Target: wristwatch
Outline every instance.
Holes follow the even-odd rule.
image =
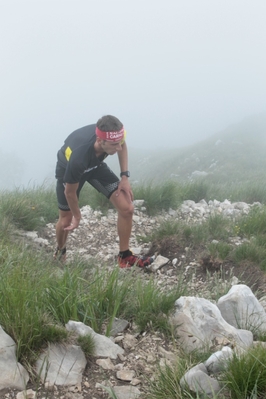
[[[129,171],[125,171],[120,173],[120,177],[125,176],[130,177],[130,172]]]

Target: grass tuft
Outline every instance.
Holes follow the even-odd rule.
[[[221,378],[222,381],[230,392],[230,396],[232,399],[255,398],[266,398],[266,350],[263,346],[259,345],[250,349],[244,354],[239,356],[235,354],[229,363]]]

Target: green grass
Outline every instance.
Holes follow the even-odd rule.
[[[200,392],[196,393],[191,392],[188,387],[186,387],[180,382],[185,373],[191,368],[195,366],[194,359],[184,353],[182,356],[176,358],[176,362],[171,364],[166,363],[162,365],[158,364],[157,369],[157,373],[155,377],[152,381],[147,381],[148,386],[146,399],[206,399],[210,397]],[[211,397],[214,399],[226,399],[222,391],[218,394]]]
[[[63,269],[56,268],[43,253],[34,253],[22,246],[13,245],[9,243],[9,245],[2,244],[0,248],[0,294],[1,298],[0,319],[0,324],[9,335],[14,339],[18,346],[18,359],[27,358],[32,351],[38,351],[45,342],[55,342],[61,339],[66,339],[67,335],[62,326],[70,320],[81,321],[90,326],[98,333],[102,333],[104,327],[108,336],[114,319],[114,318],[127,316],[137,324],[140,330],[149,329],[157,329],[166,333],[169,329],[166,317],[174,306],[174,302],[184,291],[181,285],[166,293],[160,292],[152,279],[147,285],[140,279],[134,278],[131,271],[124,273],[117,267],[110,271],[102,265],[101,268],[86,266],[77,260]]]
[[[232,250],[232,246],[229,244],[225,242],[219,242],[215,243],[211,242],[207,247],[209,252],[212,257],[213,258],[217,258],[223,260],[227,259],[229,255]]]
[[[244,354],[239,356],[235,354],[229,363],[227,368],[221,378],[222,381],[230,392],[230,398],[235,399],[262,398],[266,398],[266,349],[259,345],[250,349]]]
[[[35,187],[31,189],[17,189],[11,192],[7,191],[2,192],[0,196],[0,222],[3,223],[6,219],[13,226],[26,230],[37,230],[47,223],[55,220],[58,214],[57,202],[54,188],[44,186]]]
[[[166,399],[164,398],[173,399],[182,399],[189,398],[183,391],[180,385],[180,380],[189,368],[189,364],[188,364],[186,359],[177,359],[177,363],[172,366],[167,365],[163,366],[158,365],[157,374],[155,379],[149,383],[147,399]]]
[[[231,360],[227,362],[227,367],[217,376],[213,376],[220,381],[221,391],[217,394],[212,396],[213,399],[224,399],[228,398],[235,399],[262,399],[266,397],[266,349],[260,345],[248,349],[244,354],[234,354]],[[188,388],[181,387],[180,381],[184,374],[195,365],[206,360],[210,354],[204,353],[196,353],[188,355],[184,353],[176,358],[176,363],[162,365],[158,365],[156,377],[151,381],[147,381],[148,386],[147,391],[147,399],[162,399],[166,398],[173,399],[191,399],[208,398],[203,394],[190,392]]]
[[[57,205],[53,188],[43,186],[28,190],[4,191],[0,196],[0,326],[13,338],[17,345],[17,359],[27,365],[39,351],[49,342],[60,342],[69,339],[64,324],[71,320],[80,321],[92,327],[95,332],[109,335],[114,318],[124,318],[131,322],[139,332],[158,332],[168,340],[173,336],[168,320],[174,308],[174,303],[181,295],[190,295],[182,278],[183,270],[178,270],[178,283],[171,289],[162,289],[156,282],[153,275],[146,279],[136,276],[133,269],[125,273],[115,266],[111,269],[93,261],[89,263],[77,258],[63,268],[56,267],[44,253],[33,251],[19,243],[14,237],[14,229],[37,230],[49,222],[55,222],[57,217]],[[254,208],[248,215],[235,220],[226,219],[219,215],[213,215],[201,224],[191,223],[187,224],[179,220],[171,220],[161,224],[148,240],[161,240],[171,236],[182,246],[196,249],[200,248],[213,258],[232,261],[236,263],[247,262],[259,264],[266,271],[266,210],[264,206]],[[253,350],[244,358],[234,358],[232,367],[223,378],[231,398],[240,399],[256,394],[258,398],[266,396],[265,385],[266,376],[265,369],[266,356],[264,349]],[[135,198],[144,200],[149,215],[156,215],[159,211],[177,207],[184,199],[200,200],[203,195],[207,201],[214,186],[196,182],[185,185],[166,182],[160,186],[152,184],[134,187]],[[158,368],[157,378],[149,384],[148,398],[158,399],[167,397],[185,399],[193,397],[191,393],[181,390],[179,382],[185,370],[201,360],[202,353],[194,353],[192,359],[177,359],[177,365]],[[109,202],[88,186],[80,199],[82,205],[89,205],[105,213],[109,207]],[[221,282],[223,274],[221,270],[207,287],[211,292],[211,299],[215,300],[230,288]],[[93,355],[94,346],[90,336],[79,338],[78,342],[88,357]],[[247,240],[236,248],[230,242],[230,238],[236,236]],[[235,195],[240,200],[245,200],[241,196],[245,190],[236,187],[231,193],[231,199]],[[263,194],[263,187],[254,194]],[[222,393],[217,395],[217,399],[225,398]],[[225,191],[219,191],[222,199]]]
[[[128,305],[125,309],[124,317],[128,319],[133,319],[135,323],[140,331],[159,331],[167,335],[171,335],[171,327],[168,320],[170,314],[174,307],[174,303],[180,296],[185,295],[186,288],[181,277],[175,287],[164,292],[157,285],[153,277],[152,276],[148,282],[138,279],[134,285],[134,292],[132,289],[127,297]]]
[[[238,218],[237,221],[225,217],[219,214],[211,216],[202,223],[192,223],[188,224],[179,220],[169,220],[162,222],[161,226],[148,237],[144,238],[147,242],[165,239],[167,237],[175,237],[175,240],[185,246],[196,248],[200,246],[204,246],[206,254],[208,252],[213,258],[217,258],[221,260],[231,260],[237,264],[246,261],[259,264],[262,270],[266,271],[266,207],[259,208],[255,207],[249,215]],[[240,246],[233,246],[230,241],[231,237],[235,237],[238,236],[245,240]]]
[[[17,352],[19,359],[29,356],[33,350],[37,350],[46,342],[54,342],[66,338],[66,333],[61,324],[55,322],[50,316],[47,308],[45,304],[44,295],[46,288],[49,284],[49,265],[44,262],[39,254],[36,255],[22,247],[19,247],[15,246],[0,246],[0,295],[1,299],[0,316],[0,324],[5,331],[14,339],[18,346]]]
[[[197,245],[203,243],[208,243],[213,240],[226,240],[230,235],[234,235],[232,230],[234,225],[226,218],[221,215],[213,215],[208,218],[205,222],[201,223],[187,224],[183,221],[177,220],[169,220],[162,222],[161,226],[149,237],[152,240],[161,239],[168,236],[177,236],[177,239],[182,241],[185,240],[188,244],[192,245]]]
[[[180,197],[182,201],[187,200],[191,200],[197,202],[202,201],[200,200],[208,198],[209,194],[209,186],[205,181],[200,179],[199,181],[190,182],[185,184],[179,184],[179,187],[178,192]]]
[[[179,199],[178,192],[178,188],[174,182],[168,181],[160,185],[156,185],[151,181],[145,184],[133,186],[134,197],[137,201],[137,199],[144,199],[145,203],[144,205],[149,215],[154,215],[163,209],[167,210],[171,208],[175,209],[178,205]]]
[[[95,343],[91,335],[90,334],[86,334],[88,335],[79,336],[77,340],[78,345],[80,346],[84,353],[86,357],[92,357],[95,351]]]

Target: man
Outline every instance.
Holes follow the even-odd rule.
[[[68,233],[78,228],[81,218],[81,214],[78,201],[80,191],[86,181],[109,199],[118,212],[117,226],[120,250],[118,256],[118,262],[121,269],[135,265],[145,267],[152,263],[153,257],[137,257],[128,249],[132,226],[133,210],[133,194],[129,183],[128,158],[127,146],[125,141],[126,133],[120,120],[109,114],[99,119],[97,124],[88,125],[73,132],[67,137],[63,146],[58,152],[56,170],[57,185],[56,189],[59,209],[59,219],[56,226],[57,247],[53,258],[64,261],[66,257],[66,245]],[[121,171],[119,179],[103,161],[109,155],[113,155],[117,152]]]

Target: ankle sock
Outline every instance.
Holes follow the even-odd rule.
[[[56,251],[61,253],[61,255],[64,255],[66,252],[66,247],[65,247],[61,249],[60,249],[58,246]]]
[[[125,251],[120,251],[119,253],[119,257],[123,259],[127,257],[132,255],[132,251],[130,251],[129,249]]]

